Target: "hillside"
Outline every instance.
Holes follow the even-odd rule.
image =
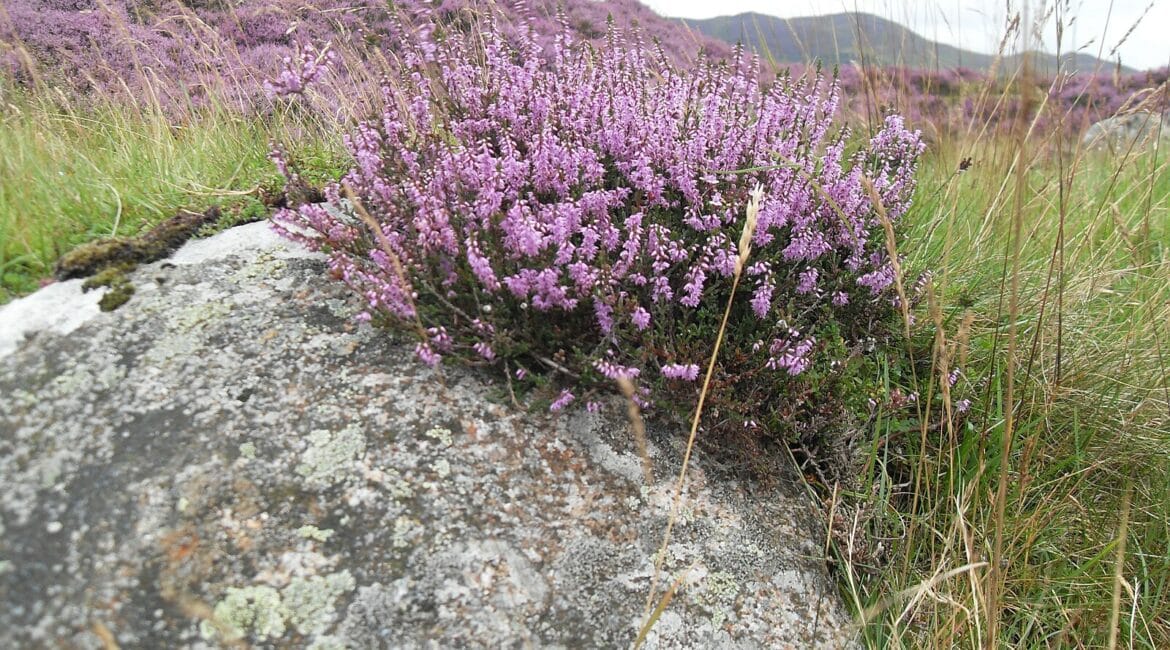
[[[754,49],[761,50],[760,45],[777,61],[783,63],[800,63],[819,59],[827,65],[849,64],[854,61],[880,66],[896,66],[920,69],[970,68],[976,70],[989,70],[996,57],[933,41],[893,21],[871,14],[850,12],[821,16],[786,19],[757,13],[750,13],[699,20],[681,20],[687,25],[703,34],[731,43],[741,42]],[[1112,71],[1116,66],[1085,53],[1066,56],[1061,69],[1081,72]],[[1040,74],[1050,74],[1056,70],[1057,56],[1045,53],[1031,53]],[[1011,56],[1000,67],[1013,70],[1016,56]],[[1119,72],[1126,74],[1135,71],[1123,66]]]
[[[383,0],[234,0],[230,2],[199,2],[167,0],[6,0],[0,11],[0,73],[25,85],[44,78],[89,96],[95,90],[157,99],[169,107],[204,103],[212,95],[246,108],[264,102],[261,81],[281,74],[283,59],[299,60],[310,45],[309,62],[325,44],[363,59],[376,58],[375,51],[394,51],[405,35],[430,20],[459,29],[472,26],[493,10],[506,24],[531,24],[538,43],[547,47],[565,25],[578,37],[600,47],[605,41],[609,19],[624,34],[635,28],[644,41],[656,40],[667,57],[684,66],[695,60],[700,50],[717,59],[731,55],[731,46],[654,12],[636,0],[535,0],[516,4],[483,0],[451,0],[438,6],[426,0],[406,0],[388,4]]]

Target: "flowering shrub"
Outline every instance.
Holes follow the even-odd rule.
[[[894,335],[895,278],[873,199],[880,196],[884,215],[895,222],[909,207],[921,140],[894,115],[860,149],[848,130],[831,128],[840,95],[834,81],[781,79],[768,91],[760,87],[757,63],[738,56],[729,63],[703,62],[693,74],[673,68],[660,51],[622,42],[613,31],[601,51],[574,43],[566,29],[547,58],[524,36],[510,44],[490,29],[473,39],[453,38],[408,52],[398,84],[386,87],[382,119],[361,125],[346,141],[357,165],[326,192],[331,205],[307,205],[275,216],[278,231],[327,254],[330,271],[362,296],[368,308],[360,317],[401,324],[416,333],[418,358],[432,366],[448,354],[507,369],[520,381],[536,381],[543,369],[564,379],[546,395],[555,411],[622,376],[637,382],[642,405],[678,403],[690,408],[729,293],[748,194],[758,184],[764,192],[743,281],[715,378],[713,411],[722,428],[794,432],[802,423],[842,414],[842,386],[864,354]],[[343,185],[352,189],[356,204],[343,198]]]

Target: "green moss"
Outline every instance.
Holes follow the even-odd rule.
[[[126,275],[133,268],[133,264],[118,263],[104,268],[100,271],[86,280],[82,286],[83,291],[87,291],[102,287],[108,287],[108,291],[103,295],[98,304],[101,311],[106,312],[113,311],[129,300],[136,290]]]
[[[120,282],[125,281],[125,274],[128,269],[126,265],[114,265],[106,268],[85,280],[82,285],[83,290],[91,290],[103,286],[108,287]]]
[[[133,285],[127,281],[112,287],[103,295],[98,304],[101,311],[106,312],[111,312],[127,302],[134,293],[135,289]]]
[[[266,219],[271,212],[270,208],[262,199],[255,196],[247,196],[242,199],[223,205],[221,209],[221,215],[218,220],[204,225],[193,235],[198,238],[203,238],[212,236],[233,227]]]
[[[55,274],[59,280],[89,276],[82,286],[85,291],[100,287],[109,287],[98,304],[103,312],[113,311],[128,301],[135,292],[135,288],[126,276],[140,264],[161,259],[169,255],[191,237],[201,226],[218,221],[221,213],[218,208],[213,207],[202,213],[183,211],[141,236],[129,238],[117,237],[98,240],[79,247],[63,256],[57,263]]]
[[[171,218],[159,224],[144,234],[136,237],[114,237],[98,240],[78,247],[61,257],[55,268],[55,274],[58,279],[66,279],[90,276],[112,267],[119,267],[126,271],[133,269],[136,265],[153,261],[166,257],[194,235],[202,226],[218,221],[221,215],[219,208],[213,207],[201,213],[182,210]]]

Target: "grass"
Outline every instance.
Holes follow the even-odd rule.
[[[0,184],[0,304],[36,289],[40,282],[51,275],[53,262],[74,246],[100,237],[137,234],[184,208],[201,210],[214,205],[234,208],[231,213],[261,214],[260,191],[278,191],[284,183],[268,158],[272,142],[298,141],[298,156],[311,180],[336,176],[346,163],[338,132],[326,130],[308,120],[277,114],[260,120],[212,107],[177,125],[160,111],[99,100],[83,108],[57,96],[16,90],[0,85],[0,178],[13,179]]]
[[[920,374],[902,371],[896,381],[921,394],[926,404],[910,417],[892,414],[879,420],[868,475],[855,495],[867,544],[883,540],[888,554],[877,566],[848,566],[846,579],[857,608],[875,615],[864,633],[871,647],[1167,647],[1170,643],[1170,416],[1166,373],[1170,300],[1170,168],[1158,152],[1131,153],[1126,159],[1074,151],[1055,156],[1045,142],[980,141],[937,146],[923,170],[919,203],[908,217],[902,249],[910,266],[936,271],[936,290],[923,310],[908,361]],[[956,387],[974,399],[970,418],[956,414],[941,378],[958,365],[965,374]],[[976,164],[959,174],[960,161],[969,156]],[[907,597],[890,603],[887,596],[905,590]]]

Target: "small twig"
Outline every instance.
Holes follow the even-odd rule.
[[[617,380],[622,392],[626,398],[628,416],[635,435],[635,439],[638,446],[639,454],[643,462],[644,483],[648,487],[653,486],[654,480],[652,465],[649,455],[644,423],[638,404],[634,399],[635,387],[633,383],[628,377],[620,376]]]
[[[516,407],[521,409],[523,408],[519,403],[513,389],[510,365],[505,361],[504,365],[508,391],[512,404]]]
[[[576,373],[570,370],[564,366],[554,361],[543,356],[537,355],[533,357],[554,369],[575,379],[580,379],[580,376]]]

